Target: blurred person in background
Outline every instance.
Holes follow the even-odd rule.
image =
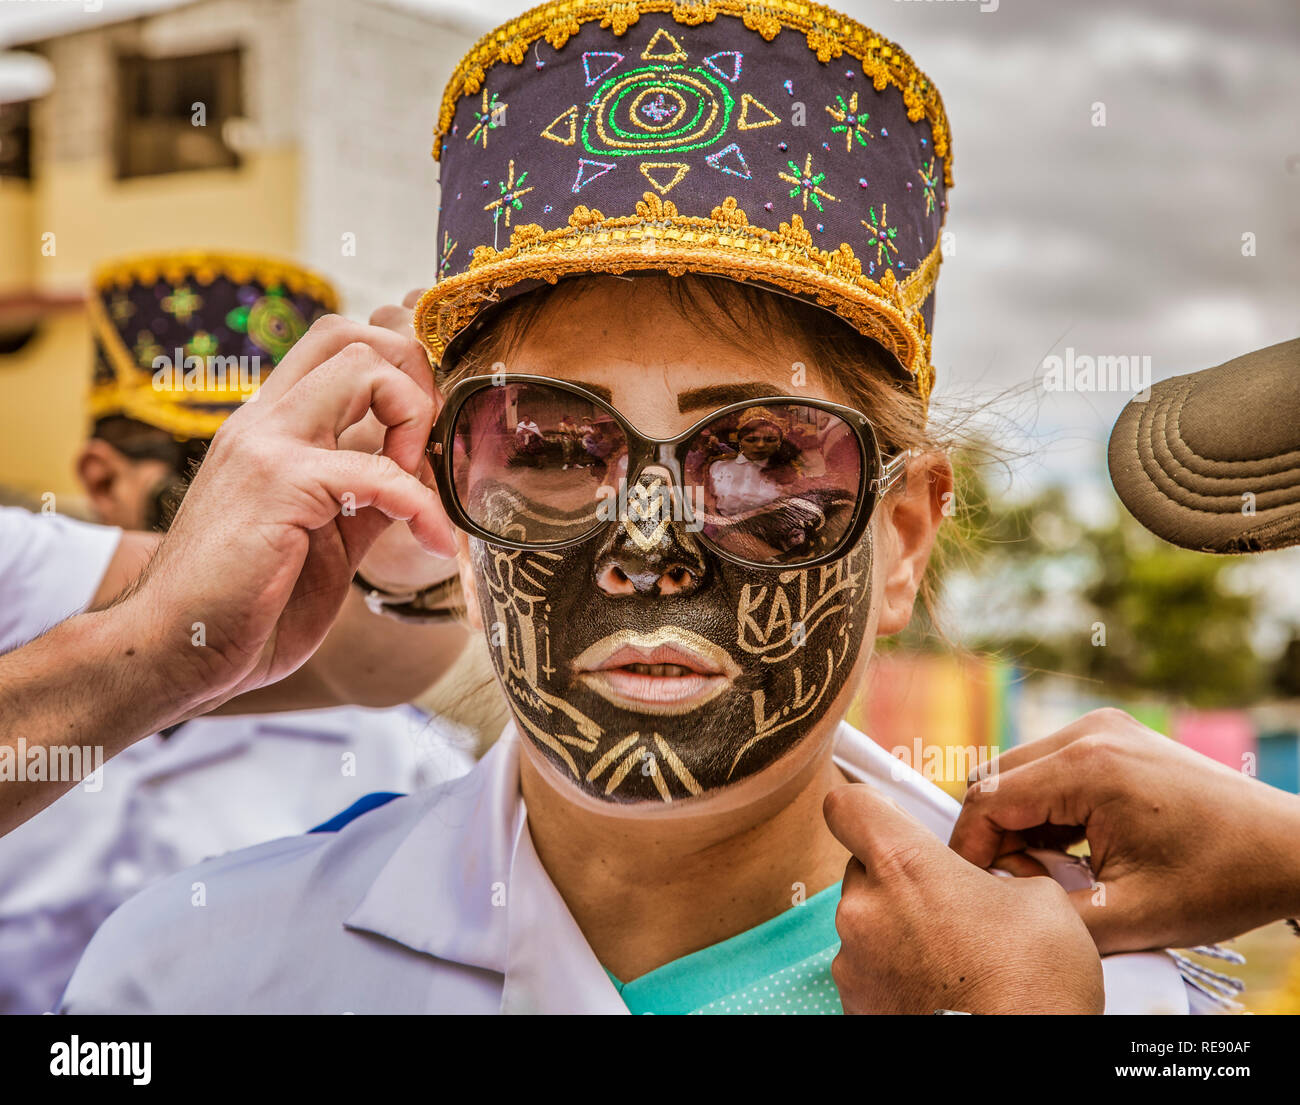
[[[241,716],[196,718],[130,746],[92,777],[0,840],[0,1012],[43,1012],[53,1007],[94,930],[121,902],[147,884],[204,858],[277,837],[302,833],[371,792],[409,792],[458,776],[474,764],[464,730],[409,705],[372,709],[335,703],[393,701],[404,673],[390,673],[388,688],[365,655],[372,637],[418,660],[405,698],[433,683],[458,655],[464,633],[454,621],[437,619],[406,627],[367,611],[359,586],[349,600],[351,610],[313,660],[287,679],[222,709]],[[320,315],[337,306],[331,286],[294,265],[262,258],[189,252],[137,258],[101,268],[91,302],[96,344],[90,408],[94,426],[75,463],[98,526],[10,509],[0,512],[0,653],[15,648],[77,610],[110,601],[141,572],[165,529],[212,437],[231,411],[254,397],[263,378]],[[396,533],[367,562],[373,573],[410,554]],[[239,572],[239,564],[195,565],[195,571]]]

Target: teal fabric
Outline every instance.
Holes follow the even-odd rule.
[[[834,922],[841,886],[837,883],[772,919],[734,937],[672,961],[626,984],[609,975],[632,1014],[839,1014],[843,1011],[829,968],[840,945]]]

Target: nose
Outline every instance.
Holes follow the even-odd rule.
[[[699,588],[705,578],[705,562],[699,546],[681,518],[674,517],[673,498],[667,473],[645,472],[628,491],[617,521],[606,538],[595,560],[595,583],[600,590],[609,596],[669,596],[690,594]]]

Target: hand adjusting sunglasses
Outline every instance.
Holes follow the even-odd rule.
[[[579,385],[536,375],[502,373],[465,379],[452,388],[434,427],[428,451],[443,505],[455,524],[481,540],[518,550],[558,549],[578,544],[612,523],[673,521],[727,561],[759,568],[810,567],[838,558],[859,540],[877,502],[905,473],[906,452],[883,460],[874,427],[860,411],[824,400],[782,396],[737,402],[716,411],[672,439],[647,438],[602,397]]]

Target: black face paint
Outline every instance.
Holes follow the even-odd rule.
[[[871,598],[871,529],[843,558],[818,568],[765,571],[727,562],[693,538],[688,523],[673,520],[663,479],[647,470],[636,483],[618,520],[580,545],[556,551],[517,551],[479,541],[470,542],[480,605],[497,673],[523,734],[583,791],[610,802],[669,801],[716,790],[762,770],[802,740],[827,714],[851,674],[861,649]],[[687,654],[694,668],[731,673],[731,678],[700,676],[701,689],[682,700],[646,703],[625,691],[648,686],[625,661],[630,658],[658,665],[675,663]],[[618,669],[581,673],[574,664],[589,668],[618,663]]]

